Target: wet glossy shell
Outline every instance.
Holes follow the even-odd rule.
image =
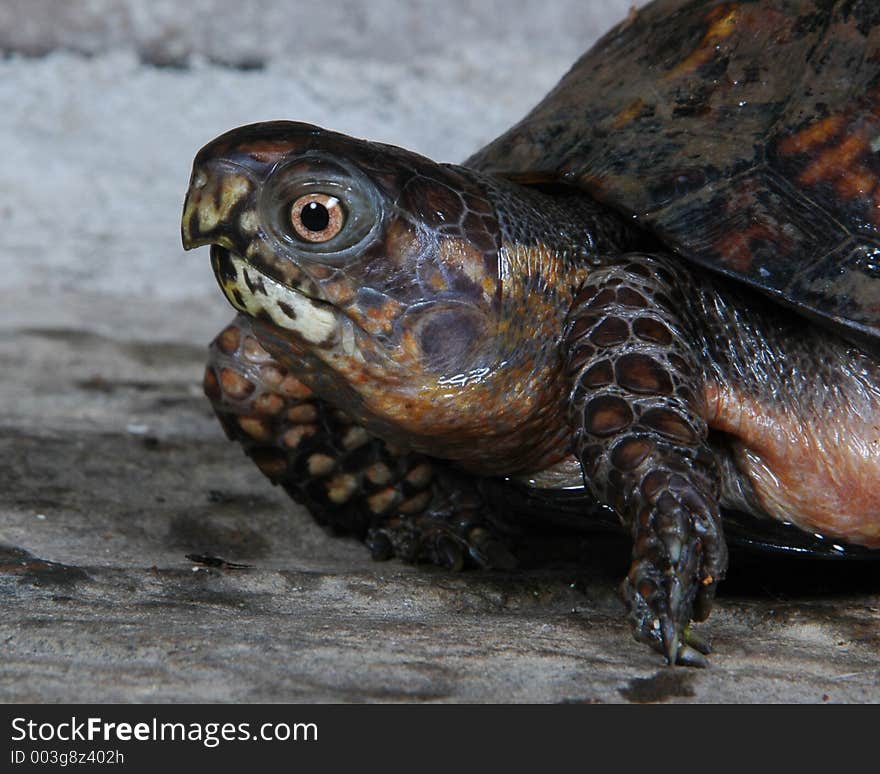
[[[630,16],[589,50],[546,98],[523,121],[471,158],[468,165],[526,180],[565,179],[626,214],[689,260],[741,279],[810,314],[830,318],[869,339],[880,339],[880,1],[868,0],[770,0],[731,2],[712,0],[657,0]]]

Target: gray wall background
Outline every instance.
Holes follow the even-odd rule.
[[[468,45],[492,51],[495,47],[512,47],[526,61],[546,55],[570,58],[580,52],[587,41],[638,2],[630,0],[551,0],[542,3],[531,0],[461,0],[361,1],[305,2],[301,0],[190,0],[185,4],[174,0],[5,0],[0,7],[0,48],[38,56],[61,47],[93,55],[117,48],[134,48],[147,63],[184,65],[195,54],[233,66],[253,66],[285,58],[331,53],[344,57],[411,64],[420,57],[445,54]]]

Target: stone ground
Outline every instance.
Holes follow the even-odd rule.
[[[205,255],[181,252],[178,217],[192,157],[201,144],[233,125],[271,118],[295,118],[410,147],[440,159],[459,160],[513,122],[553,84],[590,40],[627,11],[628,1],[495,4],[415,3],[394,14],[389,3],[290,4],[264,0],[245,22],[226,3],[204,0],[187,4],[72,0],[57,14],[48,0],[9,0],[1,6],[0,115],[0,438],[4,463],[0,477],[0,702],[361,701],[520,702],[880,702],[880,573],[873,567],[769,561],[739,555],[710,622],[704,626],[716,649],[710,670],[670,670],[630,638],[615,590],[626,565],[626,548],[606,538],[581,539],[552,561],[531,561],[521,573],[459,573],[370,561],[361,545],[328,536],[263,478],[222,435],[199,388],[206,343],[231,315],[213,283]],[[205,551],[253,566],[248,569],[205,569],[184,558]]]

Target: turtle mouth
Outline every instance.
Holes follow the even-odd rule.
[[[329,344],[339,328],[339,310],[331,303],[308,295],[279,281],[255,266],[241,256],[217,244],[212,244],[210,253],[212,269],[220,287],[229,302],[238,310],[258,320],[262,320],[285,330],[293,332],[312,344]]]

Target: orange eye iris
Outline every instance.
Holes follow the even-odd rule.
[[[340,201],[335,197],[320,193],[313,193],[301,196],[292,203],[290,211],[291,224],[297,236],[304,240],[316,243],[325,242],[333,238],[342,230],[345,220],[345,214]]]

